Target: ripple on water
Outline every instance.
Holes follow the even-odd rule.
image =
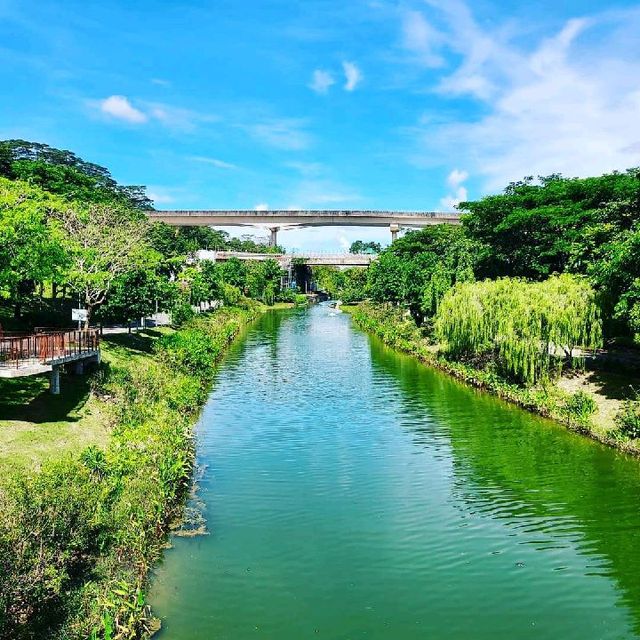
[[[166,624],[163,634],[167,639],[230,638],[370,638],[402,640],[416,638],[634,638],[640,628],[639,474],[637,463],[469,388],[391,351],[353,328],[346,314],[330,317],[322,306],[309,311],[267,315],[227,357],[198,427],[198,459],[206,468],[199,491],[212,535],[202,539],[176,540],[154,582],[151,600]]]

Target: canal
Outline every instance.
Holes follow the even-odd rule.
[[[154,578],[150,603],[163,621],[162,640],[346,639],[615,639],[640,637],[640,463],[457,382],[383,346],[354,327],[348,316],[322,307],[266,314],[228,353],[197,429],[199,478],[198,496],[211,535],[174,540]]]

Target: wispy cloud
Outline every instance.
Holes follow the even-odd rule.
[[[175,106],[164,103],[142,103],[150,117],[167,127],[184,131],[192,131],[196,129],[199,124],[206,123],[216,122],[220,119],[216,114],[203,113],[190,109]]]
[[[112,118],[135,124],[140,124],[144,123],[148,120],[148,116],[142,111],[133,106],[127,97],[119,95],[112,95],[98,102],[98,107],[101,112]]]
[[[156,205],[161,204],[169,204],[175,202],[175,197],[165,189],[161,187],[150,187],[148,191],[147,190],[147,195]]]
[[[468,196],[468,192],[466,187],[462,184],[468,179],[468,173],[456,168],[449,173],[446,181],[452,192],[449,193],[440,200],[440,204],[447,210],[454,210],[460,202],[467,200]]]
[[[500,24],[491,29],[479,26],[468,6],[459,0],[451,0],[439,6],[438,14],[447,26],[441,52],[446,50],[460,60],[457,66],[443,76],[431,90],[453,98],[471,100],[482,107],[482,115],[476,118],[452,120],[443,124],[437,120],[419,125],[412,131],[412,137],[419,140],[417,161],[438,155],[449,162],[458,162],[462,155],[473,173],[485,177],[485,190],[494,190],[526,175],[547,175],[556,171],[571,175],[591,175],[640,164],[640,130],[637,123],[640,110],[640,57],[629,55],[628,44],[640,30],[640,10],[607,12],[569,21],[531,46]]]
[[[429,23],[423,14],[418,11],[408,10],[402,14],[402,36],[403,46],[413,54],[418,62],[428,67],[441,67],[444,63],[444,57],[436,51],[443,45],[443,35]]]
[[[345,82],[344,89],[347,91],[353,91],[358,85],[362,79],[362,74],[360,70],[356,64],[345,60],[342,64],[345,77]]]
[[[192,161],[211,165],[217,168],[224,169],[238,169],[237,165],[220,160],[220,159],[202,156],[191,156],[190,159]]]
[[[285,119],[270,119],[251,125],[246,125],[242,127],[258,140],[272,147],[285,150],[303,150],[310,146],[311,142],[311,135],[305,130],[306,122],[300,119]]]
[[[254,208],[255,211],[268,211],[269,209],[269,205],[266,203],[258,203],[260,204],[256,204]]]
[[[320,69],[316,69],[313,73],[311,83],[310,81],[309,88],[319,94],[326,94],[331,86],[335,84],[335,80],[333,76],[330,72]]]
[[[219,120],[218,116],[178,107],[164,103],[141,101],[136,101],[135,106],[130,98],[122,95],[112,95],[107,98],[95,101],[89,101],[89,105],[110,118],[135,124],[142,124],[156,122],[168,128],[190,131],[194,130],[198,124],[208,122],[215,122]]]

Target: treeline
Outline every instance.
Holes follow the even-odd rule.
[[[21,140],[0,141],[0,304],[12,308],[15,325],[22,327],[36,311],[41,324],[43,317],[53,323],[69,323],[67,307],[79,305],[88,310],[90,321],[128,322],[158,311],[173,311],[184,319],[192,305],[208,300],[251,296],[270,304],[280,295],[291,297],[292,293],[280,291],[280,272],[277,262],[273,261],[247,266],[232,264],[224,266],[206,265],[201,271],[190,259],[198,249],[274,252],[279,249],[247,239],[229,238],[228,234],[208,228],[175,228],[162,223],[149,223],[146,213],[153,206],[143,186],[120,186],[105,168],[83,160],[71,152]]]
[[[407,233],[382,252],[367,272],[318,270],[315,279],[334,295],[348,301],[368,299],[406,309],[424,335],[448,349],[451,357],[489,362],[510,379],[529,383],[551,374],[564,355],[570,361],[576,346],[592,347],[613,339],[632,345],[640,333],[640,171],[634,170],[581,179],[553,175],[534,181],[531,177],[509,185],[503,193],[459,205],[464,217],[460,226],[435,226]]]

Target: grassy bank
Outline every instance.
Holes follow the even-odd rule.
[[[0,486],[0,638],[101,638],[120,639],[140,637],[149,631],[149,615],[144,596],[148,570],[161,554],[170,522],[179,515],[190,478],[193,458],[192,427],[209,391],[217,361],[241,328],[257,315],[257,309],[225,309],[193,321],[179,331],[165,335],[117,336],[108,341],[103,365],[92,378],[88,399],[73,408],[71,420],[90,428],[97,423],[107,434],[93,433],[91,445],[80,450],[77,441],[53,455],[51,449],[25,457],[21,464],[9,465]],[[45,407],[39,407],[37,415],[21,416],[15,401],[12,420],[21,423],[46,415]],[[69,388],[68,403],[82,400],[82,390]],[[49,420],[47,431],[55,432],[56,420]],[[41,403],[34,387],[29,393]],[[63,423],[62,414],[52,416]],[[43,449],[45,437],[38,435]]]
[[[635,454],[640,454],[640,446],[637,440],[627,438],[620,433],[613,418],[622,407],[633,382],[629,377],[603,372],[570,372],[559,379],[527,387],[509,382],[496,373],[491,367],[481,368],[472,364],[450,360],[424,336],[413,320],[400,309],[389,305],[375,305],[366,303],[356,306],[342,307],[351,314],[356,324],[364,330],[377,336],[388,345],[398,350],[416,357],[428,365],[438,368],[471,385],[488,391],[508,401],[534,412],[562,423],[571,429],[584,434],[608,445]]]

